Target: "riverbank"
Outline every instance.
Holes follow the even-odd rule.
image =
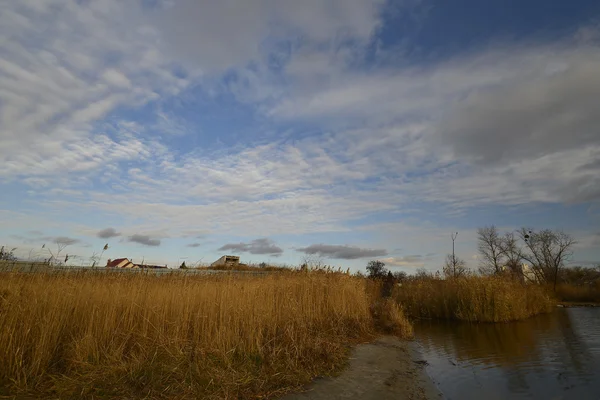
[[[567,308],[574,307],[600,307],[600,303],[594,302],[582,302],[566,301],[562,301],[557,304],[558,307],[563,307]]]
[[[347,365],[338,376],[317,379],[307,386],[302,393],[295,393],[284,396],[280,400],[309,400],[348,399],[378,400],[395,399],[425,400],[442,399],[441,394],[425,371],[426,361],[421,358],[416,342],[400,340],[392,336],[383,336],[371,343],[358,345],[352,352]]]

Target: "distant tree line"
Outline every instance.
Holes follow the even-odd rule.
[[[556,284],[560,282],[570,283],[578,285],[598,281],[600,277],[600,264],[596,267],[575,267],[565,268],[573,255],[573,250],[576,242],[571,235],[560,230],[545,229],[537,231],[527,228],[501,233],[495,225],[482,227],[477,230],[477,239],[479,258],[479,264],[477,272],[482,275],[496,275],[511,276],[524,282],[533,281],[545,284],[551,284],[556,290]],[[385,279],[400,282],[407,279],[420,278],[439,278],[443,277],[447,279],[458,278],[475,273],[466,267],[466,262],[454,253],[447,255],[442,271],[442,275],[438,272],[434,274],[424,269],[417,270],[416,274],[411,276],[402,271],[392,272],[385,268],[385,264],[381,261],[370,261],[367,266],[368,276],[373,279]]]
[[[575,266],[562,269],[559,278],[559,282],[571,284],[577,286],[583,286],[592,285],[597,282],[600,282],[600,265],[593,267]]]

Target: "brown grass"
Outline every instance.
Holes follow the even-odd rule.
[[[103,273],[82,273],[28,274],[0,273],[0,395],[27,395],[37,397],[204,398],[253,398],[273,396],[298,387],[315,376],[332,372],[344,362],[348,344],[372,338],[375,333],[371,305],[374,300],[363,279],[339,273],[292,273],[263,276],[204,276]],[[402,319],[399,309],[387,306],[390,321]]]
[[[563,302],[595,303],[600,303],[600,280],[588,285],[557,284],[556,291],[554,294],[558,301]]]
[[[551,311],[554,306],[553,300],[541,286],[533,285],[524,285],[516,281],[504,278],[494,277],[467,277],[457,279],[443,280],[431,278],[419,279],[406,282],[399,287],[395,289],[394,297],[402,305],[409,316],[415,318],[434,318],[460,320],[474,322],[505,322],[527,318],[534,315]]]
[[[401,306],[397,304],[397,302],[391,298],[384,298],[382,299],[378,299],[372,306],[372,314],[378,331],[397,336],[404,339],[411,339],[414,333],[412,324],[407,319]]]

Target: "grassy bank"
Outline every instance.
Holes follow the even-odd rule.
[[[554,306],[553,300],[541,286],[533,285],[525,286],[516,281],[502,278],[490,277],[467,277],[463,278],[444,280],[432,278],[409,280],[394,290],[394,297],[403,307],[409,316],[413,318],[433,318],[459,320],[473,322],[505,322],[523,319],[542,313],[551,311]]]
[[[600,281],[597,281],[592,284],[584,285],[562,284],[558,284],[556,288],[555,296],[558,301],[564,303],[589,303],[600,304]]]
[[[275,395],[305,383],[316,375],[326,374],[343,364],[348,344],[373,337],[375,330],[372,290],[368,290],[366,280],[339,273],[292,273],[253,277],[186,276],[171,274],[165,276],[91,273],[25,274],[3,273],[0,280],[0,395],[26,394],[35,396],[82,397],[101,396],[108,397],[197,398],[248,398]],[[390,304],[378,308],[388,319],[403,318]],[[409,329],[392,323],[390,329]]]

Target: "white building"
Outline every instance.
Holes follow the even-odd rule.
[[[525,282],[538,282],[538,280],[537,276],[532,268],[527,264],[523,263],[522,266],[522,272]]]
[[[537,283],[538,281],[537,275],[536,275],[534,271],[528,264],[524,263],[521,266],[520,272],[522,276],[524,281],[528,283]],[[506,266],[502,266],[502,272],[506,272],[511,270]]]

